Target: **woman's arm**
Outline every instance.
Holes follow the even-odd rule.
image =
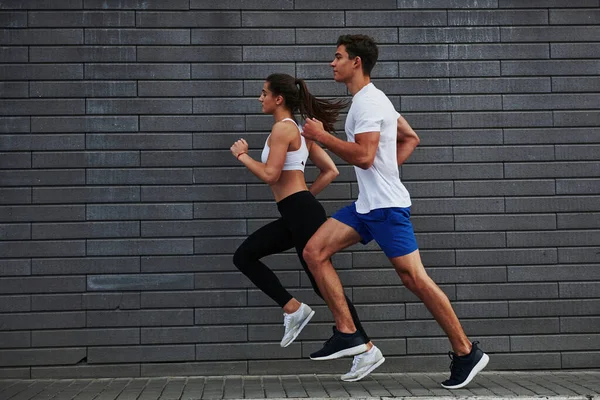
[[[319,193],[335,179],[340,174],[335,164],[328,154],[316,142],[312,142],[310,145],[309,157],[316,167],[321,171],[309,189],[312,194],[316,196]]]
[[[253,174],[266,183],[270,185],[274,184],[279,180],[284,164],[287,151],[290,143],[297,131],[295,132],[284,124],[277,123],[273,127],[270,139],[270,152],[266,163],[258,162],[248,155],[248,143],[243,139],[238,140],[231,146],[231,150],[234,156],[246,166]]]

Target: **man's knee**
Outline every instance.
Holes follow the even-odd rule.
[[[323,250],[314,240],[309,240],[303,251],[302,255],[308,266],[312,270],[318,266],[325,258],[323,256]]]

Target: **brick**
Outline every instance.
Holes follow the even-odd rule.
[[[53,135],[35,135],[4,135],[0,136],[0,149],[11,150],[76,150],[85,148],[85,134],[69,134],[63,135],[59,134]]]
[[[125,9],[148,10],[185,10],[189,9],[189,0],[175,0],[167,2],[159,0],[84,0],[84,8],[89,9]]]
[[[24,240],[31,239],[31,229],[30,224],[0,224],[0,240]]]
[[[411,94],[440,94],[449,93],[449,79],[374,79],[373,82],[376,86],[389,95],[398,94],[402,95]]]
[[[396,2],[392,0],[377,0],[370,3],[368,5],[360,1],[333,0],[325,4],[317,0],[305,0],[300,3],[295,5],[295,9],[343,9],[347,10],[362,9],[391,9],[395,10],[397,7]]]
[[[195,377],[201,374],[206,375],[220,374],[225,375],[231,374],[238,375],[242,375],[247,373],[247,361],[233,361],[231,362],[210,362],[194,363],[190,362],[182,363],[144,363],[141,367],[141,376],[152,376],[161,377],[166,375],[171,376],[190,376]],[[193,390],[188,394],[198,393],[203,390],[203,386],[198,386],[197,392],[194,391],[193,381],[191,380],[187,387]]]
[[[34,203],[64,203],[64,199],[68,198],[70,203],[82,203],[101,202],[105,203],[122,202],[131,202],[140,200],[139,188],[131,186],[129,187],[105,187],[48,187],[34,188],[32,196]]]
[[[282,319],[281,310],[277,305],[269,307],[246,307],[238,309],[228,308],[203,308],[195,310],[195,325],[209,325],[256,324],[275,323],[280,324]]]
[[[194,238],[194,254],[227,253],[234,253],[239,246],[243,240],[242,238]]]
[[[450,93],[471,93],[475,94],[488,93],[512,93],[535,92],[551,92],[551,86],[554,92],[554,81],[551,85],[550,78],[452,78],[450,81]]]
[[[167,45],[190,44],[190,29],[136,29],[123,28],[117,29],[99,29],[91,28],[86,30],[85,44],[97,44],[116,45],[120,44],[137,45],[158,45],[160,44]]]
[[[34,11],[29,13],[28,21],[29,27],[119,27],[131,27],[135,26],[135,16],[134,12],[107,11]]]
[[[587,351],[583,352],[579,352],[561,353],[561,368],[596,368],[600,364],[598,361],[600,352],[594,352]]]
[[[34,371],[30,376],[39,379],[49,378],[51,379],[66,378],[79,378],[77,379],[104,377],[117,378],[123,378],[135,376],[139,376],[140,365],[134,364],[129,364],[109,365],[80,365],[72,366],[50,367],[33,367]],[[80,387],[77,391],[81,391]]]
[[[470,1],[459,0],[398,0],[398,8],[447,8],[451,9],[472,8],[480,9],[481,8],[498,8],[498,0],[468,0]]]
[[[82,238],[98,238],[121,237],[135,237],[139,236],[139,222],[86,222],[82,223],[67,223],[55,224],[57,223],[37,224],[32,224],[32,239],[66,239],[71,238],[75,239]]]
[[[2,293],[46,293],[69,292],[80,292],[84,291],[85,285],[84,278],[80,276],[75,276],[73,277],[62,277],[58,278],[54,277],[30,277],[8,278],[0,278],[0,286],[2,289]]]
[[[555,59],[568,58],[593,58],[600,50],[600,46],[596,43],[572,43],[564,44],[560,43],[556,44],[552,43],[550,45],[550,50],[551,58]]]
[[[517,301],[515,300],[510,302],[510,313],[511,317],[524,317],[559,316],[574,316],[597,315],[600,308],[600,302],[595,299],[586,299],[584,300],[554,300],[532,301]],[[542,333],[552,333],[550,330]]]
[[[561,364],[561,359],[559,353],[526,353],[524,354],[497,354],[498,364],[498,368],[505,370],[514,370],[553,369],[560,368]]]
[[[554,116],[554,120],[555,126],[597,126],[600,121],[600,112],[594,111],[556,111]]]
[[[375,25],[380,27],[389,26],[396,26],[400,27],[409,26],[443,26],[447,24],[447,20],[446,13],[441,11],[346,11],[346,26],[351,26],[358,27]]]
[[[236,167],[237,168],[211,168],[210,174],[207,168],[194,168],[194,182],[197,184],[217,184],[221,183],[230,184],[235,184],[258,183],[260,181],[246,169],[242,170]]]
[[[579,94],[575,95],[561,94],[544,94],[540,95],[503,95],[503,108],[507,110],[533,110],[548,109],[552,110],[563,109],[571,109],[575,107],[586,108],[596,108],[600,107],[600,96],[593,94]]]
[[[507,232],[507,244],[510,247],[525,246],[537,247],[546,246],[571,246],[575,245],[592,246],[600,244],[600,231],[573,230],[567,231],[553,231],[549,232],[545,231],[525,232]]]
[[[155,131],[167,132],[188,131],[239,131],[243,130],[244,126],[243,116],[153,116],[140,116],[141,130],[147,130],[151,129]]]
[[[31,311],[31,302],[30,295],[15,295],[11,296],[1,296],[0,298],[3,302],[0,302],[0,312],[20,312]]]
[[[84,81],[82,82],[30,82],[30,88],[29,93],[31,97],[124,97],[131,97],[136,96],[136,81],[115,81],[111,82],[101,81]]]
[[[554,160],[554,150],[553,146],[504,146],[500,147],[494,146],[471,146],[467,147],[454,147],[454,162],[488,162],[511,161],[535,161]]]
[[[140,271],[140,263],[139,258],[129,257],[130,258],[123,257],[119,258],[111,257],[103,257],[99,258],[89,257],[84,258],[78,258],[36,259],[32,260],[32,275],[60,275],[79,274],[79,275],[88,274],[134,273]]]
[[[10,152],[6,153],[0,153],[0,168],[5,169],[18,169],[31,168],[31,153],[27,152]]]
[[[100,275],[87,277],[87,291],[124,291],[163,290],[179,290],[192,289],[193,283],[191,274],[163,274],[159,275],[151,274],[130,274],[118,274],[114,275]]]
[[[570,229],[577,228],[582,229],[587,228],[592,229],[597,227],[600,220],[600,213],[581,213],[579,214],[561,214],[557,215],[557,222],[559,229]]]
[[[62,114],[64,115],[85,114],[85,101],[78,99],[58,100],[60,99],[48,100],[28,99],[26,100],[0,100],[0,115],[43,115]]]
[[[10,47],[0,47],[0,57],[4,63],[24,63],[28,62],[28,47],[16,47],[12,46]],[[7,67],[6,65],[3,65],[3,69]]]
[[[215,343],[242,342],[247,340],[247,328],[243,326],[208,326],[204,327],[193,327],[151,328],[141,328],[141,344],[171,344],[202,343]]]
[[[97,152],[87,151],[85,152],[72,152],[64,153],[52,152],[34,153],[32,157],[33,168],[60,168],[105,167],[125,167],[140,166],[139,152]]]
[[[224,46],[220,47],[212,46],[171,46],[167,47],[161,46],[145,46],[138,49],[137,60],[141,62],[158,62],[166,60],[173,62],[227,62],[242,61],[242,47]]]
[[[586,160],[597,160],[600,149],[600,145],[557,145],[556,148],[556,160],[577,160],[581,161]]]
[[[113,347],[105,346],[88,348],[87,353],[88,362],[94,364],[113,363],[150,362],[154,362],[159,361],[163,362],[174,361],[183,361],[194,360],[195,350],[193,345],[171,345],[167,346],[123,346]]]
[[[600,188],[598,179],[556,179],[556,190],[557,194],[600,194]]]
[[[600,289],[600,285],[596,282],[573,282],[569,283],[561,282],[559,284],[559,297],[564,298],[594,298],[599,297]]]
[[[191,36],[191,44],[212,45],[262,45],[285,44],[295,44],[295,35],[293,29],[271,29],[267,30],[261,29],[192,29]]]
[[[97,64],[86,64],[85,79],[178,79],[190,79],[190,68],[188,64],[144,63],[114,64],[107,63]]]
[[[256,9],[275,10],[294,9],[293,0],[264,0],[256,1],[238,0],[227,0],[216,3],[210,0],[190,0],[190,8],[194,9],[198,8],[203,9]]]
[[[508,267],[508,279],[512,282],[520,281],[525,282],[541,282],[550,280],[557,281],[569,281],[592,280],[597,279],[600,274],[590,265],[549,265],[545,266],[541,265],[539,266],[522,266]],[[559,255],[564,249],[559,249]],[[566,262],[561,259],[559,262]],[[555,263],[558,261],[552,261]]]
[[[322,63],[297,63],[296,65],[297,71],[296,76],[303,79],[327,79],[332,77],[331,67],[329,65]],[[382,63],[377,63],[372,72],[371,77],[374,78],[390,78],[398,76],[398,63],[388,62],[380,62]]]
[[[343,11],[329,11],[325,12],[313,11],[294,11],[276,12],[254,11],[242,11],[241,27],[271,27],[292,26],[300,28],[303,27],[343,27],[345,18]],[[348,11],[346,14],[346,25],[351,26],[348,22]]]
[[[153,221],[142,222],[141,229],[141,237],[158,237],[181,236],[223,236],[242,235],[246,234],[246,225],[244,221],[234,220],[222,220],[218,221],[167,221],[163,222]]]
[[[0,276],[16,276],[31,275],[31,260],[21,260],[17,259],[13,260],[7,259],[2,259],[0,262]]]
[[[560,317],[561,327],[561,333],[597,333],[597,328],[596,330],[597,325],[600,321],[600,317],[594,316],[590,317]]]
[[[30,117],[0,117],[0,133],[25,133],[30,131]],[[2,135],[3,138],[6,135]]]
[[[354,252],[352,255],[352,268],[384,267],[389,266],[389,261],[385,255],[381,253],[363,252]],[[454,250],[425,250],[420,252],[424,264],[429,267],[442,266],[451,266],[455,265],[455,260]],[[334,263],[338,268],[338,263]]]
[[[534,249],[502,249],[496,250],[489,249],[467,250],[456,250],[456,264],[462,266],[481,265],[485,266],[494,265],[518,265],[541,264],[549,264],[557,262],[557,253],[556,249],[542,248]],[[511,280],[511,274],[509,273],[509,280]],[[507,270],[512,271],[509,266]],[[544,275],[539,276],[544,278]]]
[[[46,312],[42,313],[22,313],[0,314],[0,330],[49,329],[81,328],[85,327],[85,312]]]
[[[448,111],[471,110],[498,110],[502,109],[502,100],[500,96],[486,95],[488,96],[472,96],[467,95],[463,96],[402,96],[401,111]]]
[[[233,80],[242,77],[246,79],[263,79],[273,73],[286,73],[294,76],[296,70],[294,64],[290,63],[240,63],[234,64],[220,63],[214,64],[208,63],[204,64],[192,64],[191,69],[191,79]],[[328,73],[327,78],[331,78],[331,72]]]
[[[600,91],[600,81],[595,77],[552,77],[552,92],[596,92]]]
[[[498,179],[503,178],[502,165],[497,163],[489,163],[476,165],[472,164],[456,164],[420,165],[412,165],[408,164],[402,166],[402,176],[403,180],[421,180],[430,178],[437,179],[476,179],[480,178],[493,179]]]
[[[498,232],[493,233],[425,233],[417,235],[419,247],[425,249],[431,248],[431,249],[472,248],[494,248],[505,247],[505,242],[504,233]]]
[[[141,272],[185,272],[214,271],[235,271],[237,270],[232,261],[232,255],[196,255],[192,256],[179,256],[175,257],[163,256],[150,256],[141,258]]]
[[[0,340],[3,349],[12,348],[20,348],[31,347],[31,343],[30,336],[29,332],[15,332],[0,332]]]
[[[556,218],[554,214],[545,214],[525,216],[519,214],[511,215],[488,215],[466,216],[456,216],[456,231],[486,231],[531,230],[556,229]]]
[[[180,168],[158,169],[146,169],[91,169],[87,171],[87,184],[93,184],[97,185],[102,184],[178,184],[192,184],[192,173],[191,169]]]
[[[551,195],[555,194],[555,181],[547,179],[548,180],[539,179],[541,180],[497,180],[475,181],[460,181],[454,182],[454,195],[459,196],[493,196],[502,195],[506,196],[527,195]]]
[[[471,44],[467,45],[461,44],[451,44],[449,47],[449,59],[489,59],[493,60],[504,59],[539,59],[550,58],[549,47],[544,44]]]
[[[31,204],[31,188],[0,188],[0,204]]]
[[[499,5],[498,3],[499,8],[550,8],[548,7],[557,8],[580,7],[594,7],[598,6],[596,0],[534,0],[530,1],[526,4],[518,0],[499,0]]]
[[[501,284],[483,284],[457,285],[457,300],[476,300],[525,299],[547,299],[558,298],[558,285],[555,283],[511,283]]]
[[[0,27],[11,28],[20,28],[27,27],[27,12],[11,11],[13,12],[0,12]]]
[[[579,144],[582,143],[592,143],[597,142],[600,137],[600,132],[594,128],[547,128],[545,129],[504,129],[504,135],[506,144],[524,144],[531,143],[550,144],[573,143]]]
[[[74,311],[82,309],[82,294],[54,294],[52,295],[33,295],[31,301],[31,307],[32,311],[57,311],[62,310],[69,311],[73,310]]]
[[[50,365],[75,364],[79,362],[86,357],[86,348],[80,348],[43,349],[26,349],[0,350],[0,356],[3,360],[3,365],[10,366]]]
[[[97,293],[85,293],[82,297],[84,309],[89,310],[140,310],[140,293],[105,293],[99,292]],[[117,271],[121,273],[125,271]]]
[[[529,61],[506,61],[502,60],[502,76],[544,76],[567,75],[595,75],[600,67],[600,61],[594,60],[551,60]]]
[[[201,11],[163,12],[150,12],[142,11],[136,13],[136,26],[146,28],[198,28],[203,27],[228,28],[240,27],[240,11],[221,11],[217,12]]]
[[[448,25],[454,26],[463,25],[488,25],[501,26],[508,25],[512,26],[517,25],[544,25],[548,23],[548,12],[545,10],[471,10],[467,11],[448,11]]]
[[[192,97],[225,96],[241,96],[243,93],[243,83],[236,81],[138,81],[138,92],[140,97]]]
[[[549,10],[549,20],[550,24],[565,25],[586,25],[584,24],[597,25],[600,21],[600,10],[594,9],[582,9],[580,10]]]
[[[324,62],[332,59],[335,49],[330,46],[296,46],[292,49],[288,46],[246,46],[243,50],[243,57],[244,61],[253,62],[259,62],[263,61],[274,62],[279,62],[322,61]],[[380,56],[382,60],[386,60],[385,53],[382,47],[380,51]]]
[[[196,356],[197,360],[227,360],[244,359],[248,360],[257,359],[280,359],[292,356],[298,358],[301,354],[301,348],[299,344],[293,344],[284,350],[280,347],[273,346],[272,343],[245,343],[241,344],[233,343],[228,344],[196,345]]]
[[[296,30],[295,44],[324,44],[328,45],[333,49],[340,35],[355,33],[355,29],[350,28],[330,29],[311,29],[297,28]],[[370,35],[379,44],[393,44],[398,43],[398,30],[395,28],[366,28],[361,30],[361,34]],[[297,6],[303,7],[307,5],[303,3],[303,4]],[[362,3],[357,3],[357,7],[362,5]],[[349,9],[345,5],[342,9]]]
[[[436,63],[428,62],[399,62],[399,71],[398,73],[400,77],[425,77],[429,78],[438,77],[464,77],[473,76],[477,77],[486,76],[500,76],[500,61],[467,62],[462,61],[456,62],[445,62],[441,61]]]
[[[83,79],[83,64],[53,64],[49,65],[39,64],[11,64],[9,65],[4,65],[0,70],[0,79],[5,80],[22,80],[45,79],[59,80],[78,79]]]
[[[529,127],[552,126],[552,120],[553,116],[551,112],[535,111],[529,112],[483,112],[477,113],[463,112],[453,113],[452,125],[459,128],[492,127]]]
[[[83,44],[83,29],[0,29],[0,44],[7,45],[66,45]]]
[[[193,307],[237,307],[246,306],[246,299],[247,295],[245,291],[233,290],[227,290],[209,291],[203,290],[200,291],[155,292],[143,293],[141,299],[141,308],[148,308]]]
[[[0,181],[2,181],[4,186],[21,186],[26,185],[31,186],[56,185],[76,185],[85,183],[84,170],[79,170],[75,169],[69,170],[53,170],[47,169],[45,170],[10,170],[0,171]]]
[[[260,110],[261,104],[254,98],[195,98],[193,102],[194,114],[239,114],[256,113]]]
[[[85,206],[70,205],[50,206],[41,205],[37,206],[25,205],[20,206],[5,206],[1,207],[0,221],[7,222],[15,222],[66,221],[83,221],[85,218]]]
[[[140,344],[140,334],[138,329],[98,329],[68,330],[61,330],[61,335],[56,335],[56,331],[38,331],[32,332],[32,345],[36,347],[54,347],[77,346],[90,346],[117,345]]]
[[[382,61],[405,60],[439,60],[448,59],[448,49],[446,45],[431,44],[429,45],[383,45],[379,46],[379,57]]]
[[[193,144],[192,134],[187,133],[151,134],[146,134],[139,133],[135,134],[86,134],[86,148],[89,149],[178,149],[191,149]]]
[[[411,218],[415,232],[435,232],[450,231],[454,231],[454,218],[450,216],[425,216],[421,217],[418,216]]]
[[[511,198],[506,198],[506,212],[575,212],[579,211],[583,212],[599,210],[597,204],[598,200],[598,196],[556,196],[552,197],[533,197]]]
[[[86,114],[155,114],[159,113],[164,114],[188,114],[192,113],[192,101],[189,99],[88,99],[86,102]]]
[[[461,43],[468,42],[472,43],[483,42],[496,42],[500,41],[500,37],[499,28],[496,27],[492,28],[479,27],[475,28],[399,28],[399,43]]]
[[[231,202],[209,203],[194,203],[194,218],[275,218],[279,218],[280,216],[274,203],[272,202]]]
[[[508,318],[508,303],[505,301],[496,302],[490,301],[484,302],[453,302],[452,307],[459,319],[470,318]],[[431,319],[431,314],[427,309],[424,304],[418,303],[406,304],[407,319]],[[494,351],[487,348],[487,339],[486,342],[486,351]],[[411,339],[416,341],[422,339]],[[447,342],[443,344],[447,347]]]
[[[129,132],[138,130],[138,117],[134,116],[95,116],[73,117],[58,117],[32,117],[32,132],[48,133],[57,132]]]
[[[582,334],[580,335],[555,335],[533,336],[513,336],[510,338],[511,346],[511,351],[563,351],[586,350],[598,350],[600,341],[598,335],[588,334]]]
[[[416,215],[425,214],[457,214],[480,213],[486,212],[489,213],[495,212],[500,213],[504,212],[504,205],[502,199],[496,198],[487,199],[481,198],[453,198],[449,199],[421,199],[412,206],[412,212]]]
[[[54,8],[67,9],[80,9],[82,6],[82,0],[61,0],[54,2],[50,4],[43,0],[6,0],[0,5],[0,9],[50,9]]]
[[[39,47],[30,46],[29,59],[32,62],[105,62],[109,61],[116,62],[132,62],[136,60],[136,49],[132,46],[83,46],[53,47],[49,46]]]
[[[600,169],[600,163],[594,162],[541,162],[537,163],[511,163],[505,165],[505,178],[541,178],[580,177],[597,176]]]
[[[124,239],[122,240],[117,239],[113,240],[87,240],[87,255],[96,255],[100,256],[113,255],[143,255],[162,254],[166,255],[173,254],[193,254],[193,243],[192,239],[162,239],[158,240],[148,239]]]
[[[87,318],[86,325],[88,328],[97,327],[128,327],[171,326],[186,326],[193,325],[193,310],[173,309],[168,310],[139,310],[125,311],[121,310],[115,311],[86,311]]]
[[[156,220],[161,219],[192,219],[192,208],[191,204],[116,204],[112,205],[96,204],[91,204],[86,206],[86,220],[113,220],[118,219],[131,220],[152,219]]]
[[[513,27],[501,28],[501,42],[562,42],[585,41],[597,41],[600,36],[600,29],[595,26],[586,27],[586,26],[549,26],[545,27]]]
[[[192,186],[162,186],[158,187],[152,186],[144,186],[141,190],[142,201],[218,201],[245,200],[246,196],[245,191],[240,189],[239,185],[196,185]]]

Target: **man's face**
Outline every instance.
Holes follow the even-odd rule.
[[[333,68],[334,76],[334,80],[337,82],[346,82],[352,79],[354,71],[353,67],[355,63],[356,59],[350,59],[346,49],[345,45],[341,45],[337,48],[334,59],[329,65]]]

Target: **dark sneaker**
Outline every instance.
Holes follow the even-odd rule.
[[[334,325],[333,330],[333,336],[325,342],[324,347],[320,350],[310,355],[310,358],[314,360],[328,360],[335,359],[346,356],[353,356],[367,351],[367,347],[362,336],[359,331],[357,331],[351,334],[346,334],[338,331]]]
[[[440,384],[447,389],[458,389],[467,385],[475,376],[479,372],[485,368],[489,361],[489,356],[476,346],[480,343],[476,341],[472,343],[472,351],[467,355],[463,356],[459,356],[452,352],[448,352],[452,361],[450,365],[451,374],[450,378]]]

